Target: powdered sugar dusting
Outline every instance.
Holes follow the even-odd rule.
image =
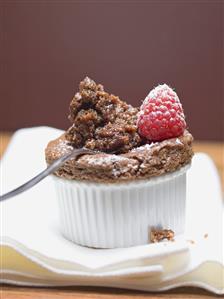
[[[58,142],[55,146],[55,151],[57,152],[61,155],[63,155],[69,152],[70,150],[71,152],[74,148],[65,141],[64,140],[60,140],[60,142]]]
[[[95,166],[108,165],[112,164],[116,162],[123,161],[127,161],[130,159],[121,156],[113,155],[104,155],[106,156],[99,157],[97,158],[93,156],[89,156],[87,159],[87,162]]]
[[[98,167],[103,166],[109,167],[108,170],[110,170],[113,177],[118,177],[133,170],[136,170],[138,167],[138,165],[133,165],[133,163],[130,163],[130,159],[122,156],[112,155],[107,155],[99,157],[93,156],[86,157],[87,161],[90,165]],[[125,162],[121,164],[116,164],[116,162]]]
[[[136,170],[138,169],[138,165],[127,164],[125,167],[122,167],[118,169],[114,168],[112,169],[112,173],[114,177],[118,177],[123,174],[126,173],[130,172],[130,169]]]
[[[156,99],[160,96],[165,97],[167,97],[167,93],[169,90],[172,94],[172,97],[174,97],[176,101],[180,102],[178,97],[175,91],[166,84],[160,84],[149,92],[149,94],[148,94],[143,102],[142,106],[143,106],[148,103],[148,99]]]
[[[175,140],[176,144],[184,145],[183,144],[178,137],[177,139],[176,137],[176,142]]]
[[[151,149],[154,145],[159,144],[157,142],[155,143],[152,142],[151,144],[146,144],[137,148],[132,149],[131,152],[138,152],[143,150],[147,150]]]
[[[78,91],[75,95],[76,100],[80,100],[81,98],[81,96],[79,92]]]

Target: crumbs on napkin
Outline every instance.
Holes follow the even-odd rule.
[[[150,233],[150,239],[152,243],[154,243],[162,241],[166,239],[166,240],[170,241],[174,241],[174,232],[172,230],[168,229],[152,229]]]
[[[189,242],[191,244],[195,244],[195,241],[193,240],[187,240],[187,242]]]

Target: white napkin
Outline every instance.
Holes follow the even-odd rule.
[[[152,291],[160,291],[169,289],[179,286],[196,286],[204,288],[218,294],[224,294],[224,262],[223,251],[224,247],[223,224],[223,205],[220,184],[216,168],[210,158],[204,154],[195,154],[191,169],[188,173],[187,202],[187,227],[185,236],[177,238],[174,242],[165,242],[129,248],[104,250],[87,248],[76,245],[64,239],[60,231],[60,225],[58,219],[58,209],[53,186],[49,177],[30,190],[7,201],[1,203],[0,209],[1,217],[1,239],[0,248],[2,257],[0,282],[23,285],[50,286],[84,285],[93,286],[107,286]],[[61,134],[60,130],[44,127],[23,129],[16,132],[1,162],[1,193],[5,193],[28,180],[46,167],[44,156],[44,149],[48,141],[55,138]]]

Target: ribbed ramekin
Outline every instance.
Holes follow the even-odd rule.
[[[186,178],[186,172],[189,166],[186,166],[175,172],[157,177],[147,180],[108,184],[69,180],[52,176],[55,184],[61,220],[61,229],[64,237],[80,245],[98,248],[107,248],[128,247],[150,243],[150,231],[157,228],[172,229],[176,236],[184,233],[185,225]]]

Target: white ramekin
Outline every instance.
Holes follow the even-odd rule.
[[[62,232],[64,237],[80,245],[98,248],[108,248],[127,247],[146,244],[150,243],[150,232],[152,228],[172,229],[176,236],[184,233],[185,225],[186,178],[186,172],[189,166],[186,166],[175,172],[147,180],[113,184],[93,183],[81,181],[69,180],[52,176],[56,187],[56,193],[58,198]]]

